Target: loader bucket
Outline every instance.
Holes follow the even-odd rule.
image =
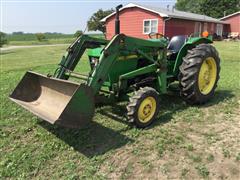
[[[84,84],[78,84],[64,80],[53,78],[48,77],[40,74],[28,71],[24,76],[13,92],[10,96],[10,99],[44,120],[48,121],[52,124],[58,124],[65,127],[75,128],[79,128],[87,124],[93,117],[95,108],[94,99],[92,88]]]

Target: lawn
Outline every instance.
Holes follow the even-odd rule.
[[[214,46],[218,49],[221,59],[221,76],[215,96],[209,103],[201,106],[190,106],[184,103],[178,95],[174,93],[161,97],[161,109],[157,120],[147,129],[142,130],[131,127],[125,120],[125,104],[121,103],[113,106],[105,106],[97,109],[93,122],[86,128],[79,130],[66,129],[50,125],[10,101],[8,96],[24,74],[29,69],[46,74],[54,71],[67,46],[45,47],[12,50],[1,53],[1,99],[0,140],[0,179],[10,178],[29,179],[60,179],[104,179],[108,178],[119,179],[181,179],[209,179],[239,179],[240,175],[240,125],[239,121],[240,117],[239,111],[240,97],[240,52],[240,42],[215,42]],[[86,56],[84,56],[83,69],[87,66]]]
[[[8,43],[8,44],[4,46],[13,46],[32,45],[36,45],[55,44],[68,44],[73,42],[76,37],[75,38],[73,34],[45,34],[46,38],[46,39],[42,41],[38,41],[35,35],[36,34],[27,34],[15,35],[9,34],[11,35],[7,35]],[[90,36],[102,38],[104,38],[103,34],[90,34]]]
[[[12,45],[16,46],[21,45],[31,45],[48,44],[58,44],[71,43],[74,39],[74,35],[72,34],[53,34],[45,33],[46,40],[42,41],[38,41],[35,34],[8,34],[7,37],[8,41],[8,45]]]
[[[40,45],[55,44],[68,44],[74,41],[75,38],[71,38],[73,37],[69,38],[62,38],[54,39],[50,39],[43,41],[32,40],[24,41],[25,40],[19,41],[8,41],[10,42],[6,45],[8,46],[17,46],[32,45]]]

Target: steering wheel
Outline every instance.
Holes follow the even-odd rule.
[[[152,39],[158,39],[163,37],[165,36],[161,33],[158,33],[152,32],[148,34],[149,38]]]

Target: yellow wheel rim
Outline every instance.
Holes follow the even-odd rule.
[[[198,83],[199,89],[202,94],[206,95],[211,92],[211,91],[213,88],[216,81],[217,73],[217,66],[214,58],[212,57],[207,57],[203,62],[200,69],[198,79]]]
[[[148,97],[144,99],[141,103],[138,110],[138,118],[140,122],[145,123],[149,122],[151,120],[155,113],[156,109],[156,102],[155,98],[151,97]]]

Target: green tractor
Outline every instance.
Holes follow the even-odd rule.
[[[188,104],[201,104],[207,102],[214,94],[219,79],[220,65],[220,61],[218,53],[215,48],[211,45],[212,41],[210,36],[206,37],[200,37],[174,36],[170,41],[161,34],[151,33],[148,40],[131,37],[119,33],[119,21],[117,12],[116,17],[116,35],[110,40],[100,39],[84,35],[80,36],[74,43],[70,45],[53,75],[43,75],[29,71],[24,76],[10,96],[10,99],[41,118],[53,124],[58,124],[67,127],[74,128],[78,128],[85,125],[91,121],[94,115],[95,108],[99,103],[104,102],[111,104],[122,101],[128,101],[127,110],[127,114],[128,120],[140,128],[148,127],[154,120],[158,114],[161,102],[160,97],[168,92],[172,84],[178,82],[179,86],[180,95]],[[91,71],[87,74],[78,73],[74,71],[78,65],[79,61],[83,60],[82,56],[87,49],[87,51]],[[81,79],[81,83],[72,82],[68,79],[72,76]]]

